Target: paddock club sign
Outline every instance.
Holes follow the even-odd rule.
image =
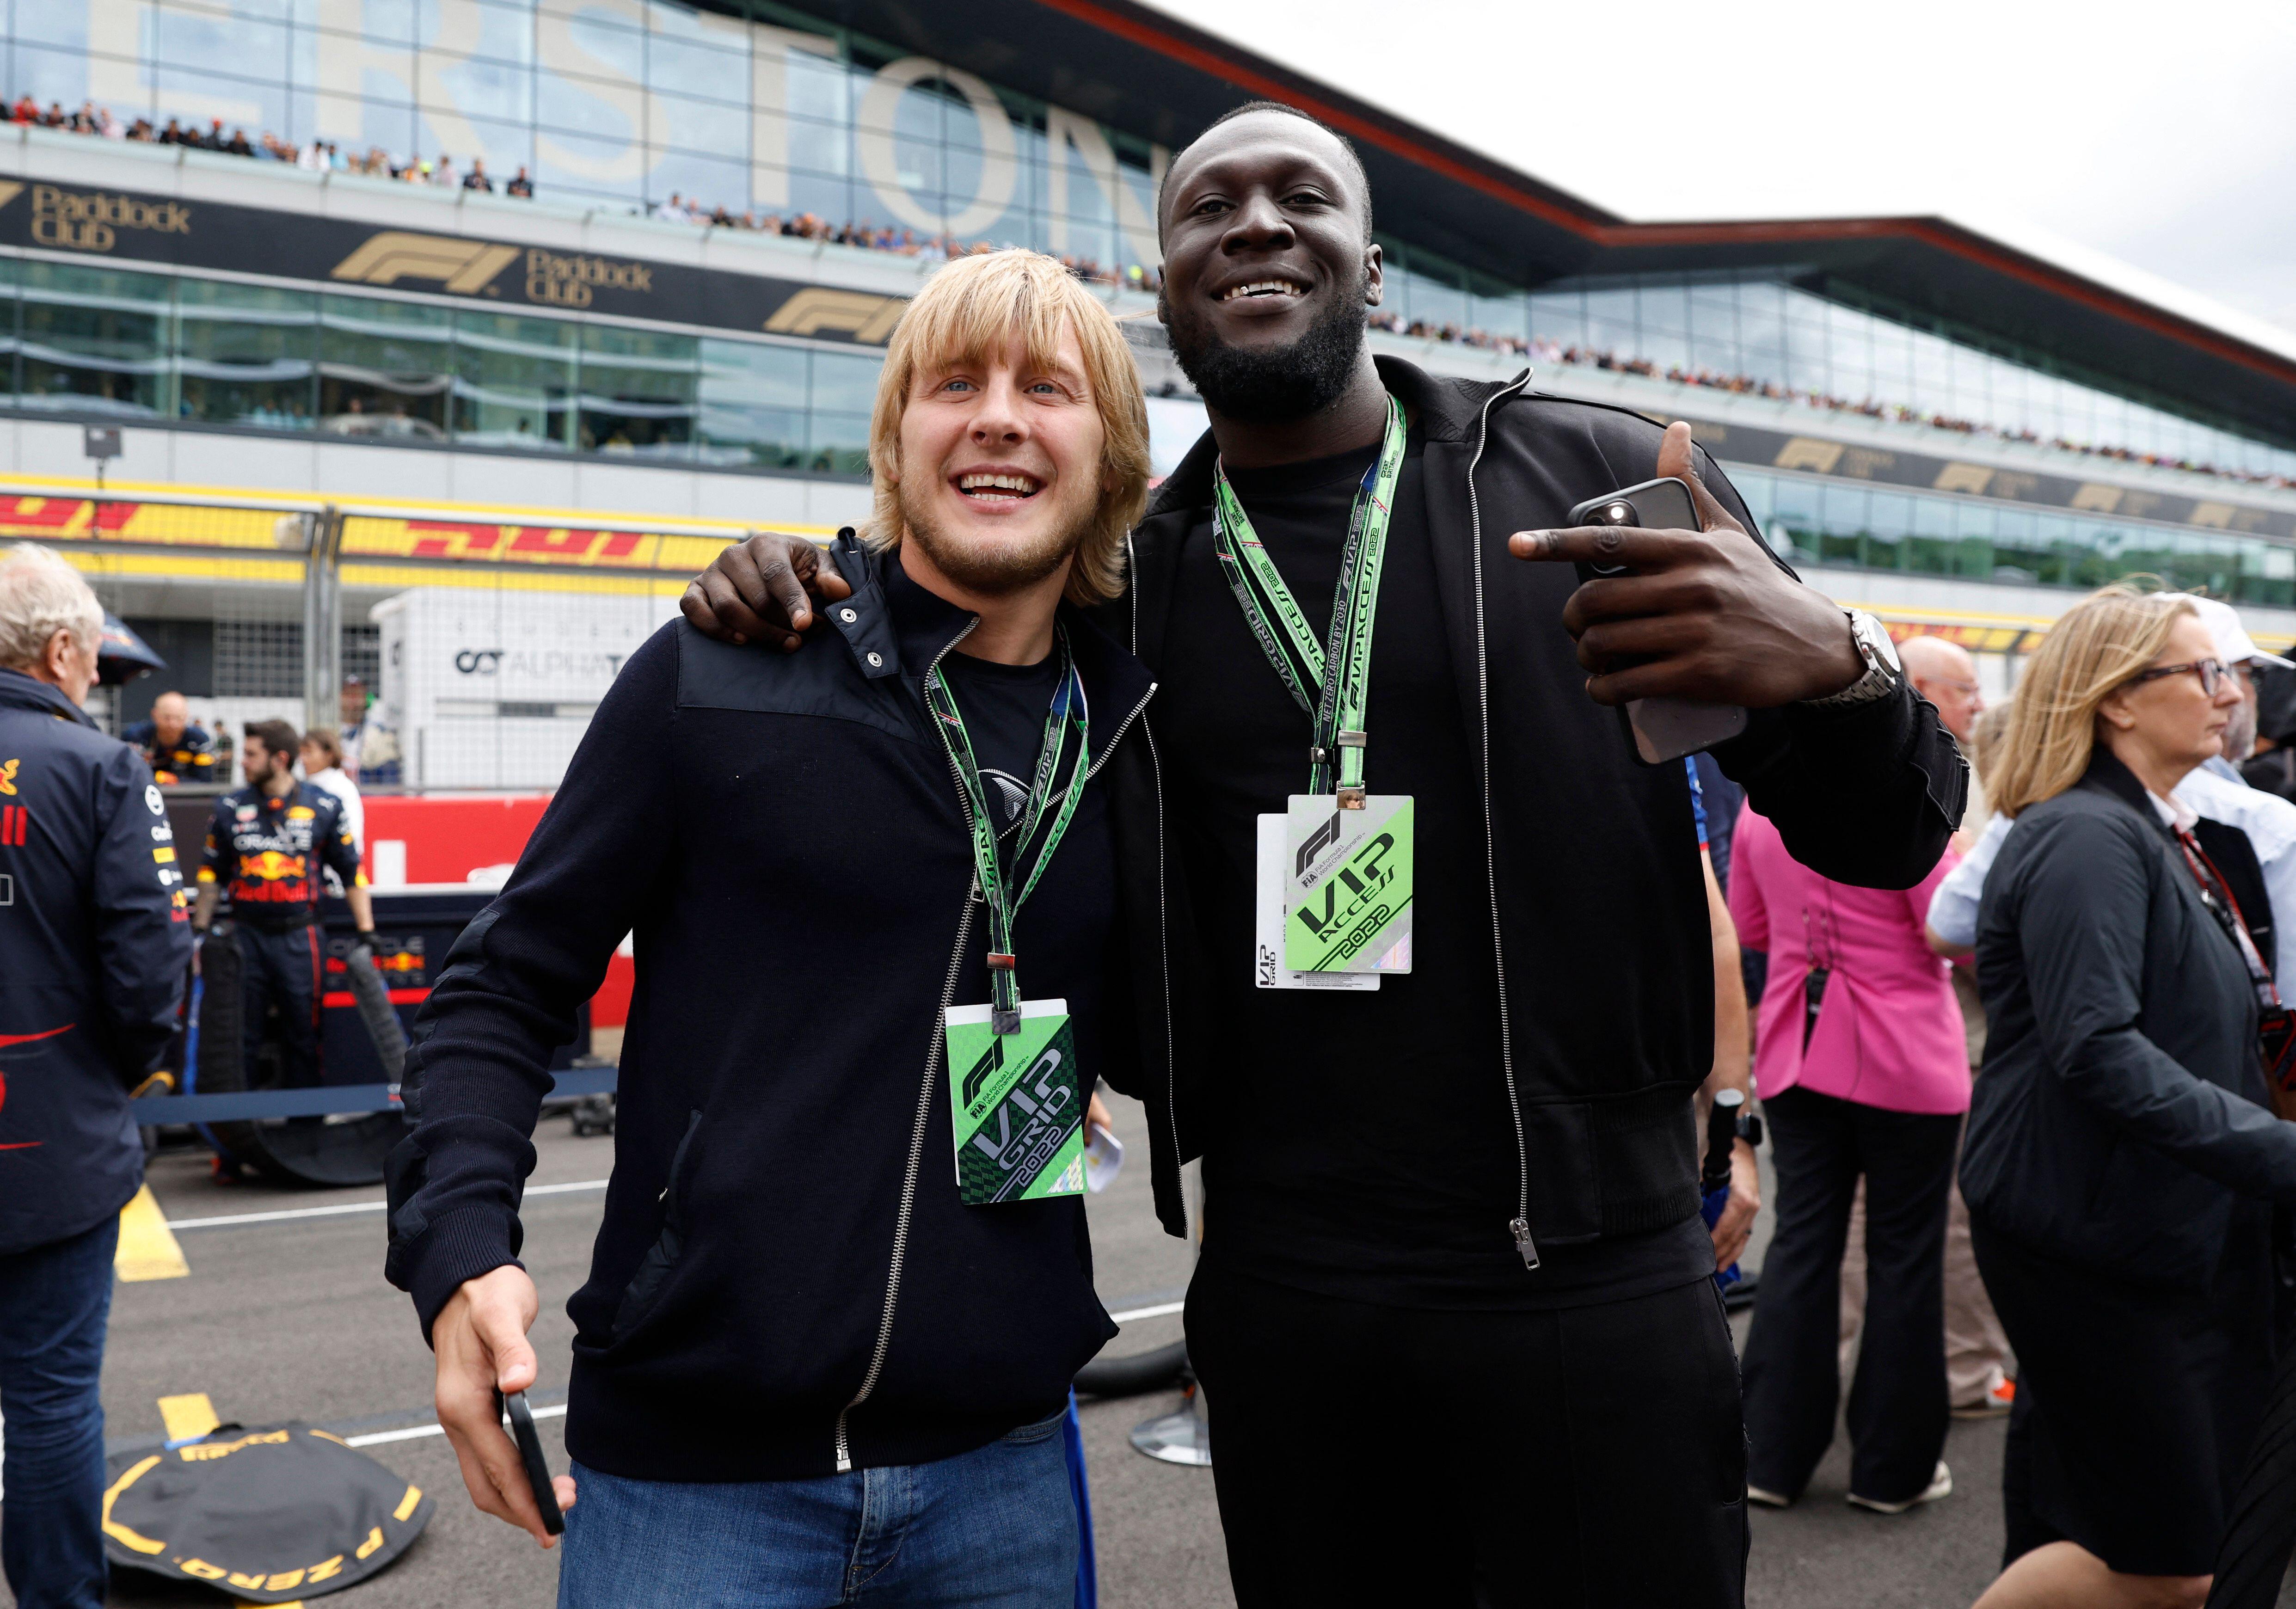
[[[44,183],[0,180],[0,246],[128,261],[434,293],[508,309],[543,307],[882,346],[906,304],[904,298],[824,287],[719,269],[642,261],[367,225],[342,219],[111,190],[86,190]]]

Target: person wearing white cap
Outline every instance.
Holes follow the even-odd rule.
[[[2271,958],[2275,978],[2296,982],[2296,804],[2247,784],[2235,768],[2255,745],[2258,705],[2251,669],[2258,662],[2296,669],[2296,662],[2264,652],[2245,631],[2235,611],[2219,600],[2179,594],[2189,600],[2210,632],[2218,660],[2234,670],[2245,699],[2226,729],[2222,754],[2190,772],[2170,794],[2202,817],[2241,830],[2254,850],[2269,904],[2268,911],[2243,911],[2251,932]],[[1938,889],[1926,920],[1931,948],[1951,957],[1969,953],[1974,946],[1979,903],[1986,876],[2012,824],[1996,812],[1973,850]]]

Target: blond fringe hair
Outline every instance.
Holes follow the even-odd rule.
[[[2095,748],[2098,710],[2104,699],[2144,669],[2161,653],[2178,617],[2194,613],[2190,600],[2179,595],[2145,592],[2118,583],[2090,595],[2053,625],[2013,695],[2008,723],[1996,743],[1987,783],[1993,808],[2011,817],[2069,789],[2086,773]]]
[[[936,271],[906,310],[889,344],[873,409],[870,455],[873,477],[872,516],[862,538],[879,552],[898,550],[904,529],[898,492],[900,428],[917,374],[952,363],[980,363],[1001,352],[1017,331],[1031,364],[1050,365],[1066,329],[1076,332],[1086,380],[1104,430],[1099,511],[1078,546],[1064,596],[1086,607],[1113,600],[1125,590],[1126,536],[1145,509],[1151,470],[1146,413],[1137,370],[1120,330],[1107,308],[1052,257],[1015,248],[954,259]]]

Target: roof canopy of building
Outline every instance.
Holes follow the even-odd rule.
[[[916,0],[783,0],[795,9],[1176,149],[1218,115],[1250,99],[1275,99],[1308,111],[1351,137],[1371,177],[1382,231],[1521,287],[1595,283],[1636,274],[1761,273],[1944,325],[1964,340],[2012,345],[2070,375],[2161,401],[2281,444],[2296,444],[2296,345],[2216,323],[1942,218],[1918,217],[1635,224],[1499,161],[1132,0],[971,0],[962,7]],[[704,0],[715,9],[743,14],[742,0]]]

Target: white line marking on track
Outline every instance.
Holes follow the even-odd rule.
[[[1121,1325],[1130,1322],[1182,1312],[1185,1305],[1185,1301],[1176,1301],[1110,1315],[1111,1320]]]
[[[373,1433],[348,1438],[346,1444],[354,1449],[430,1437],[444,1433],[441,1424],[431,1424],[410,1428]],[[566,1416],[568,1408],[566,1404],[532,1408],[532,1418],[538,1420]]]
[[[317,1207],[174,1220],[168,1220],[167,1227],[175,1231],[230,1227],[384,1211],[387,1202],[373,1200]],[[530,1197],[603,1189],[609,1181],[603,1179],[529,1186],[522,1194]]]

